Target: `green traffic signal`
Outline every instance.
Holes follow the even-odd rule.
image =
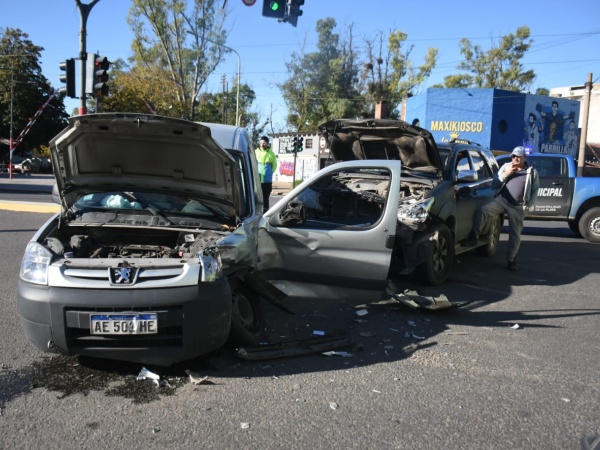
[[[285,15],[285,9],[284,5],[283,0],[263,0],[263,5],[262,16],[280,19],[284,19]]]

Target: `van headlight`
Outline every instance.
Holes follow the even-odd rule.
[[[216,251],[205,251],[198,255],[201,267],[200,282],[214,282],[222,277],[222,263],[220,253]]]
[[[410,203],[405,204],[400,206],[397,215],[399,221],[408,225],[416,223],[423,223],[428,218],[430,210],[434,202],[434,197],[424,199]]]
[[[20,278],[24,281],[31,283],[42,285],[47,285],[48,279],[48,271],[53,255],[47,248],[36,242],[30,242],[27,247],[23,258],[20,273]]]

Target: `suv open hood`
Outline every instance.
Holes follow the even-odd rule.
[[[401,160],[403,165],[413,168],[427,167],[442,170],[442,163],[434,140],[430,132],[424,129],[413,126],[403,121],[391,119],[335,119],[327,122],[319,126],[320,133],[328,141],[331,156],[337,161],[343,161],[367,159],[386,159]]]
[[[70,207],[83,193],[101,190],[105,191],[116,190],[157,192],[216,202],[226,212],[233,217],[239,215],[240,205],[240,176],[232,157],[214,141],[208,127],[194,122],[158,116],[129,113],[106,113],[69,117],[69,126],[50,141],[54,173],[60,194],[66,207]]]

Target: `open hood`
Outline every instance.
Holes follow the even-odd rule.
[[[157,192],[216,202],[231,217],[239,215],[241,180],[233,158],[212,139],[209,127],[200,124],[183,120],[158,116],[129,113],[106,113],[69,117],[69,126],[50,141],[54,172],[60,195],[68,208],[82,195],[88,192],[117,190]]]
[[[409,124],[403,121],[391,119],[335,119],[327,122],[319,126],[319,131],[329,144],[330,153],[336,161],[375,159],[400,160],[403,165],[414,169],[423,168],[442,170],[442,163],[434,139],[429,131]]]

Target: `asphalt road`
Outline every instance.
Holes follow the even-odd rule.
[[[325,449],[581,449],[581,438],[600,434],[600,306],[598,302],[600,247],[575,237],[565,225],[554,223],[527,223],[517,274],[504,270],[504,232],[498,257],[487,259],[470,253],[460,256],[447,284],[437,288],[420,289],[420,295],[446,298],[458,307],[436,312],[413,310],[389,299],[366,305],[360,299],[347,303],[306,302],[286,305],[296,314],[288,314],[267,305],[266,341],[308,340],[316,329],[330,336],[348,337],[357,345],[343,349],[350,357],[315,355],[250,362],[225,349],[171,369],[150,368],[171,384],[160,388],[136,378],[142,366],[43,354],[27,343],[17,319],[16,292],[20,260],[28,239],[51,214],[0,210],[0,244],[4,255],[0,261],[0,448],[14,449],[45,448],[78,449],[84,448]],[[191,383],[185,369],[207,378],[202,384]],[[399,285],[407,287],[406,280],[396,280]]]

